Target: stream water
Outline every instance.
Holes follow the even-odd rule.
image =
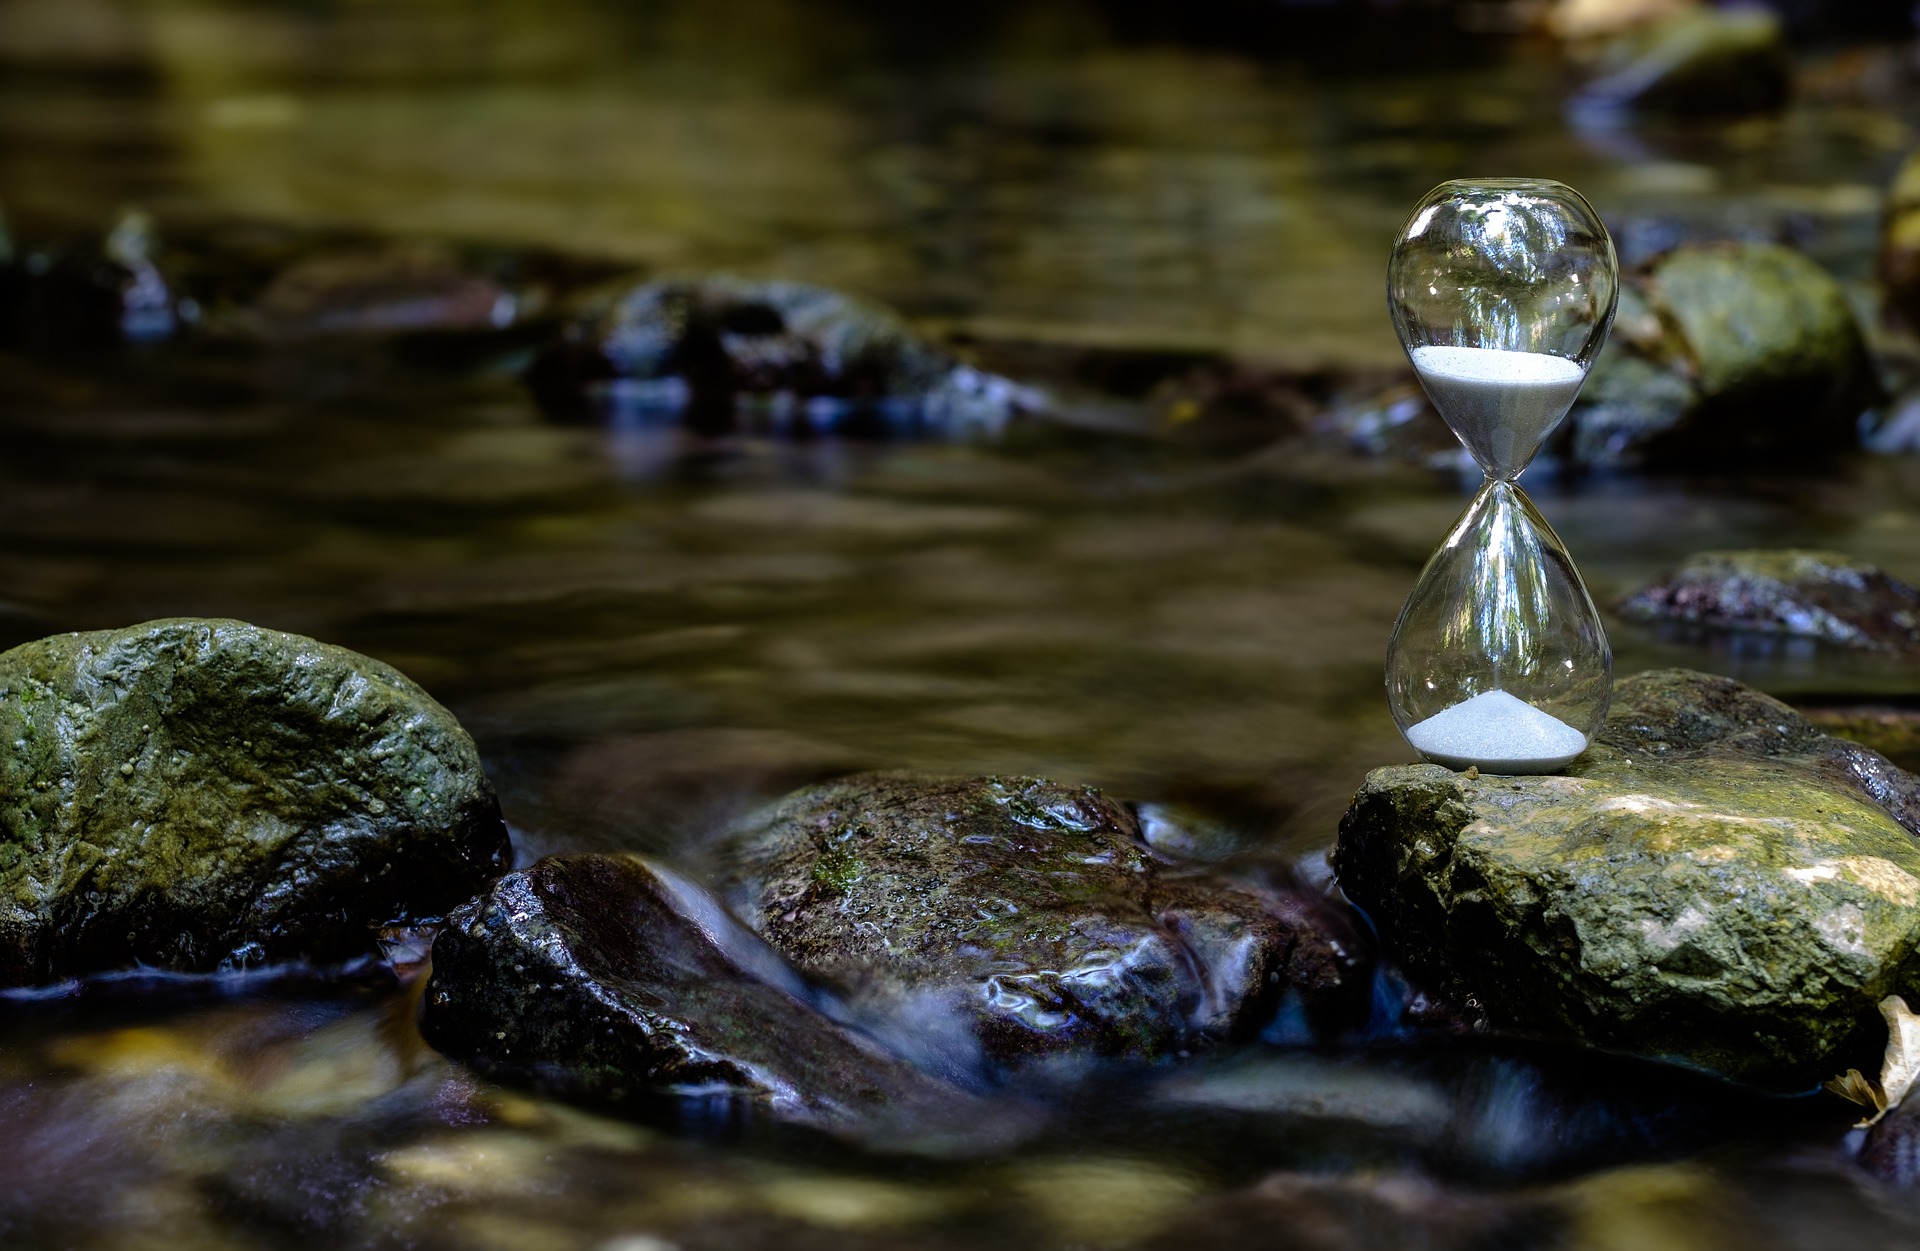
[[[642,848],[696,866],[716,829],[791,786],[864,766],[1043,774],[1186,810],[1220,857],[1313,858],[1366,768],[1408,758],[1380,689],[1384,647],[1401,599],[1473,484],[1406,467],[1182,439],[1149,387],[1042,377],[1093,417],[960,440],[810,441],[552,424],[528,399],[514,358],[355,340],[261,348],[191,340],[139,349],[0,352],[0,643],[175,614],[233,616],[351,646],[396,664],[455,710],[480,743],[523,858],[554,850]],[[1806,61],[1800,102],[1781,117],[1705,127],[1579,132],[1562,119],[1563,71],[1536,45],[1454,31],[1398,65],[1328,11],[1246,47],[1158,30],[1126,6],[1010,4],[908,20],[879,5],[774,0],[254,6],[199,0],[14,0],[0,8],[0,200],[17,239],[95,233],[136,203],[188,254],[255,254],[306,237],[433,239],[479,249],[558,251],[648,271],[716,269],[823,283],[893,303],[925,331],[996,361],[1257,359],[1283,368],[1396,366],[1381,290],[1386,248],[1406,206],[1442,177],[1521,171],[1575,184],[1610,218],[1630,259],[1680,237],[1786,237],[1836,271],[1866,307],[1879,190],[1920,121],[1906,49],[1844,49]],[[1849,1173],[1841,1149],[1854,1109],[1829,1098],[1762,1099],[1680,1073],[1503,1043],[1422,1042],[1385,1022],[1337,1049],[1268,1044],[1177,1072],[1102,1072],[1046,1095],[1039,1128],[853,1151],[700,1125],[631,1125],[486,1085],[424,1048],[392,975],[373,969],[352,983],[138,981],[0,1006],[0,1246],[505,1248],[1314,1246],[1861,1247],[1920,1243],[1920,1208]],[[1920,577],[1920,461],[1870,457],[1797,474],[1527,480],[1605,606],[1699,548],[1796,544],[1840,549]],[[1920,674],[1810,648],[1685,645],[1608,618],[1620,673],[1672,662],[1731,673],[1788,697],[1920,698]]]

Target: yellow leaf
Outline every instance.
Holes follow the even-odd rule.
[[[1887,1104],[1885,1096],[1878,1084],[1855,1069],[1850,1069],[1844,1075],[1829,1080],[1823,1084],[1825,1088],[1835,1094],[1861,1105],[1875,1110],[1875,1116],[1870,1120],[1859,1122],[1857,1127],[1863,1128],[1872,1124],[1885,1114]]]

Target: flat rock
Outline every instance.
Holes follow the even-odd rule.
[[[1834,552],[1787,549],[1712,551],[1692,555],[1680,567],[1628,598],[1620,607],[1622,615],[1642,621],[1803,637],[1842,647],[1900,655],[1920,653],[1920,591],[1865,562]]]
[[[1859,415],[1881,397],[1863,333],[1838,282],[1813,261],[1791,249],[1770,243],[1682,243],[1624,277],[1614,333],[1560,437],[1573,459],[1590,464],[1640,463],[1721,465],[1738,460],[1819,457],[1856,446]]]
[[[871,1040],[817,1012],[808,987],[770,950],[685,880],[636,856],[585,854],[547,857],[498,881],[488,893],[456,911],[436,939],[422,1027],[433,1046],[496,1079],[626,1111],[728,1121],[755,1114],[780,1122],[839,1132],[923,1114],[963,1096],[901,1062]]]
[[[447,710],[393,668],[343,648],[230,620],[171,619],[110,631],[56,635],[0,654],[0,820],[0,985],[27,986],[139,965],[165,970],[204,971],[292,959],[327,961],[368,953],[378,924],[438,917],[503,869],[507,835],[472,741]]]
[[[1784,705],[1729,679],[1668,669],[1622,681],[1595,745],[1559,777],[1469,778],[1429,764],[1372,771],[1343,819],[1335,859],[1340,882],[1354,902],[1369,911],[1414,981],[1470,1007],[1496,1028],[1676,1061],[1754,1084],[1807,1088],[1851,1064],[1870,1066],[1881,1039],[1875,1006],[1887,993],[1913,993],[1915,944],[1920,941],[1920,782],[1864,747],[1827,736]]]
[[[729,858],[734,867],[726,895],[740,917],[805,972],[838,987],[859,1010],[879,1018],[905,1011],[903,1032],[924,1039],[936,1019],[956,1020],[988,1059],[1003,1062],[1069,1052],[1148,1057],[1172,1054],[1258,1030],[1286,994],[1295,994],[1308,1015],[1334,1016],[1365,996],[1364,940],[1349,918],[1316,892],[1294,889],[1259,890],[1177,867],[1147,847],[1136,813],[1093,790],[1029,778],[933,778],[904,774],[868,774],[809,788],[788,797],[742,831]]]

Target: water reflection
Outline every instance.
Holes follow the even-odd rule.
[[[1287,394],[1310,410],[1362,364],[1401,361],[1380,302],[1380,269],[1405,204],[1467,164],[1561,177],[1591,191],[1635,258],[1678,237],[1787,234],[1856,283],[1869,270],[1878,182],[1912,133],[1905,107],[1829,91],[1781,118],[1729,128],[1567,134],[1547,59],[1481,45],[1472,60],[1339,77],[1284,51],[1170,43],[1130,5],[998,5],[925,29],[832,3],[301,6],[17,0],[0,8],[0,184],[17,238],[102,237],[124,203],[140,203],[184,254],[289,257],[314,236],[548,249],[612,269],[724,270],[823,284],[896,304],[928,335],[1024,381],[1063,359],[1106,362],[1060,384],[1063,413],[943,440],[888,422],[887,437],[794,436],[799,406],[729,409],[723,431],[688,429],[672,388],[611,388],[609,421],[564,427],[538,413],[516,375],[533,343],[189,339],[175,348],[82,357],[0,351],[0,642],[179,613],[238,616],[352,645],[399,665],[455,708],[479,739],[525,856],[574,848],[652,849],[697,872],[717,829],[790,787],[864,766],[1048,774],[1179,807],[1190,845],[1251,868],[1321,849],[1363,771],[1407,756],[1381,698],[1381,665],[1394,612],[1465,493],[1422,469],[1317,447],[1250,419],[1214,442],[1171,419],[1164,382],[1231,357],[1322,371]],[[1025,1154],[889,1159],[774,1141],[705,1145],[492,1089],[418,1047],[402,991],[385,986],[0,1004],[0,1137],[15,1145],[0,1210],[7,1245],[699,1248],[1266,1245],[1279,1229],[1332,1246],[1787,1246],[1912,1241],[1913,1214],[1851,1178],[1835,1148],[1847,1109],[1781,1104],[1623,1065],[1410,1031],[1385,984],[1373,1033],[1334,1055],[1285,1014],[1242,1059],[1184,1073],[1107,1073]],[[1532,482],[1606,605],[1694,549],[1791,544],[1841,549],[1911,578],[1920,573],[1920,471],[1904,460],[1858,460],[1816,476]],[[1702,649],[1610,622],[1621,669],[1704,663],[1790,692],[1907,691],[1913,675],[1865,657]],[[1419,417],[1388,402],[1362,436],[1385,443]]]

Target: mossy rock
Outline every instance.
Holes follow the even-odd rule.
[[[1771,244],[1682,244],[1625,278],[1614,340],[1599,359],[1562,437],[1581,462],[1720,466],[1734,461],[1818,458],[1856,446],[1860,414],[1883,397],[1864,336],[1840,285],[1814,262],[1791,249]]]
[[[966,366],[922,338],[892,311],[821,286],[715,275],[612,284],[584,298],[576,315],[539,353],[527,373],[529,384],[546,411],[557,418],[578,420],[603,413],[678,412],[700,426],[731,424],[742,402],[776,424],[873,434],[908,421],[959,425],[1003,421],[1015,411],[1038,409],[1045,402],[1036,392]]]
[[[1341,885],[1374,918],[1412,977],[1500,1028],[1694,1065],[1737,1080],[1790,1088],[1807,1088],[1852,1063],[1870,1068],[1882,1038],[1875,1006],[1888,993],[1914,993],[1920,928],[1920,782],[1864,747],[1825,735],[1788,707],[1728,679],[1669,669],[1622,681],[1596,744],[1560,777],[1472,778],[1430,765],[1389,767],[1371,772],[1343,819],[1335,859]]]
[[[450,713],[395,669],[349,650],[231,620],[171,619],[110,631],[57,635],[0,653],[0,972],[0,985],[23,986],[135,966],[197,972],[288,960],[335,961],[373,950],[374,926],[439,917],[503,870],[508,853],[505,829],[472,741]]]
[[[1620,605],[1622,616],[1666,627],[1748,632],[1805,638],[1844,648],[1901,656],[1920,654],[1920,590],[1844,553],[1798,549],[1745,549],[1698,553]]]
[[[1365,1007],[1365,940],[1346,914],[1315,892],[1283,885],[1257,889],[1157,854],[1145,843],[1137,813],[1091,789],[1031,778],[948,778],[872,773],[805,789],[776,805],[736,836],[726,897],[741,917],[803,971],[836,986],[880,1033],[929,1037],[938,1022],[955,1022],[989,1060],[1008,1062],[1061,1053],[1164,1057],[1257,1031],[1289,993],[1311,1014],[1328,1021]]]

